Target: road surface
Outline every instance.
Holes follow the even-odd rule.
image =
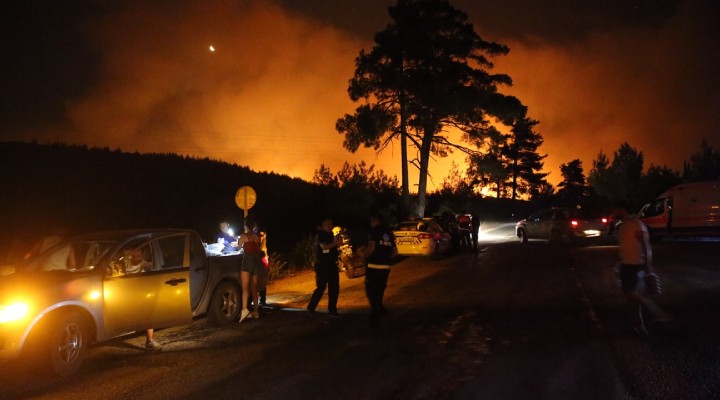
[[[664,292],[656,301],[674,316],[672,324],[652,325],[650,337],[637,337],[628,327],[628,309],[607,268],[614,264],[617,247],[607,240],[580,246],[551,246],[540,241],[523,245],[512,239],[511,225],[488,229],[478,254],[464,253],[440,259],[406,258],[392,268],[385,302],[391,313],[379,328],[369,327],[362,278],[350,280],[341,275],[340,320],[331,320],[324,313],[325,297],[313,319],[303,312],[314,285],[313,274],[307,271],[271,284],[268,299],[275,309],[265,311],[260,319],[216,329],[201,318],[188,326],[159,330],[155,338],[165,346],[161,352],[143,351],[144,336],[139,334],[93,347],[80,373],[66,380],[41,379],[16,364],[0,366],[1,399],[15,399],[417,399],[720,399],[720,262],[720,242],[663,242],[654,245],[656,266],[663,279]]]

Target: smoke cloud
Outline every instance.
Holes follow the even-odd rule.
[[[108,2],[101,16],[85,16],[81,22],[83,36],[99,56],[99,65],[80,94],[64,100],[66,123],[9,139],[33,139],[119,148],[126,151],[173,153],[217,159],[250,167],[309,179],[321,163],[337,171],[344,161],[373,163],[390,175],[399,175],[400,161],[398,145],[379,155],[364,149],[353,155],[342,148],[342,137],[335,130],[335,120],[355,109],[346,92],[359,50],[372,48],[372,34],[388,25],[387,7],[395,1],[341,2],[323,0],[163,1],[138,1]],[[714,148],[720,148],[720,117],[716,109],[720,101],[720,63],[717,51],[719,7],[713,0],[609,2],[599,9],[564,0],[541,6],[522,1],[492,2],[460,0],[452,4],[467,12],[477,31],[486,39],[508,44],[511,54],[496,59],[494,72],[510,74],[515,84],[503,90],[527,104],[530,117],[541,121],[537,128],[546,140],[540,151],[549,155],[544,164],[553,184],[560,180],[559,165],[580,158],[587,173],[600,150],[610,155],[625,141],[645,153],[646,164],[666,165],[679,170],[705,137]],[[431,162],[432,182],[439,185],[454,161],[463,165],[463,155],[458,154]],[[648,8],[644,18],[629,17]]]

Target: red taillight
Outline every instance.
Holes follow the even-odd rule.
[[[433,235],[428,233],[420,233],[418,236],[419,239],[433,239]]]
[[[576,220],[571,220],[570,223],[573,227],[577,227],[578,225],[578,221]]]
[[[603,224],[608,224],[609,220],[607,219],[609,218],[603,217],[601,220]]]

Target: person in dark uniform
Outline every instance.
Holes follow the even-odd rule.
[[[370,217],[370,229],[366,254],[367,268],[365,278],[365,282],[366,294],[371,307],[370,320],[371,324],[376,324],[388,312],[383,305],[384,292],[386,288],[391,266],[393,259],[398,255],[394,236],[392,232],[384,223],[380,214],[372,214]]]
[[[307,307],[307,311],[310,316],[314,316],[316,308],[326,289],[328,290],[328,315],[332,318],[340,318],[337,309],[337,302],[339,294],[339,273],[337,264],[338,260],[338,246],[342,244],[341,239],[333,236],[333,222],[330,218],[326,218],[322,221],[321,228],[318,233],[314,247],[316,262],[314,267],[316,275],[316,288],[312,294],[310,301]]]

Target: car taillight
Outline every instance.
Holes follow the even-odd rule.
[[[601,217],[601,222],[604,224],[608,224],[609,221],[608,218],[604,217],[602,219]]]
[[[572,226],[574,228],[578,226],[578,221],[576,220],[571,220],[570,223]]]
[[[433,235],[428,233],[422,233],[418,235],[419,240],[420,239],[433,239]]]
[[[436,240],[440,240],[442,238],[442,234],[438,233],[435,233],[433,236],[434,239]]]

